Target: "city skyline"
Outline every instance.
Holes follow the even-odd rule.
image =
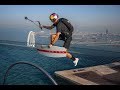
[[[63,17],[69,19],[70,21],[73,25],[75,29],[75,33],[84,32],[101,32],[99,33],[105,32],[106,28],[107,29],[112,33],[120,33],[120,5],[0,5],[0,13],[1,11],[0,18],[0,39],[8,39],[12,40],[16,39],[17,40],[21,40],[26,39],[28,32],[32,30],[32,31],[39,32],[37,31],[41,30],[32,23],[25,20],[24,17],[26,16],[32,20],[39,21],[44,25],[52,25],[52,24],[49,19],[49,15],[54,12],[59,14],[59,17]],[[45,33],[49,33],[48,32],[45,28]],[[55,30],[51,31],[52,32],[56,31]]]

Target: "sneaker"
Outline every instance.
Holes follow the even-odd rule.
[[[75,61],[73,61],[74,65],[75,66],[76,66],[79,60],[79,58],[75,58]]]

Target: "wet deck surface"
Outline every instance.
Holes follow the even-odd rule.
[[[55,73],[56,76],[64,79],[78,85],[120,85],[120,62],[116,62],[112,63],[103,65],[96,66],[83,68],[73,69],[71,70],[57,71]]]

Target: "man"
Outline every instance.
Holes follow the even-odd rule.
[[[63,18],[59,18],[58,14],[54,13],[52,13],[49,17],[49,18],[53,24],[54,25],[48,26],[46,26],[42,25],[42,28],[45,28],[50,30],[54,28],[55,26],[56,28],[56,34],[52,34],[51,37],[51,42],[48,46],[49,48],[52,47],[53,44],[58,40],[63,40],[64,42],[63,48],[64,46],[66,49],[66,51],[69,49],[71,40],[72,40],[72,35],[73,27],[72,26],[67,19]],[[74,58],[68,51],[66,55],[68,58],[69,58],[73,60],[74,66],[76,66],[78,62],[79,59],[78,58]],[[65,24],[65,19],[67,21],[68,25]],[[72,28],[70,28],[71,25]],[[64,23],[63,21],[64,19]]]

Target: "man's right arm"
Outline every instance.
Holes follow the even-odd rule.
[[[42,27],[50,30],[54,28],[54,25],[48,26],[46,26],[42,25]]]

